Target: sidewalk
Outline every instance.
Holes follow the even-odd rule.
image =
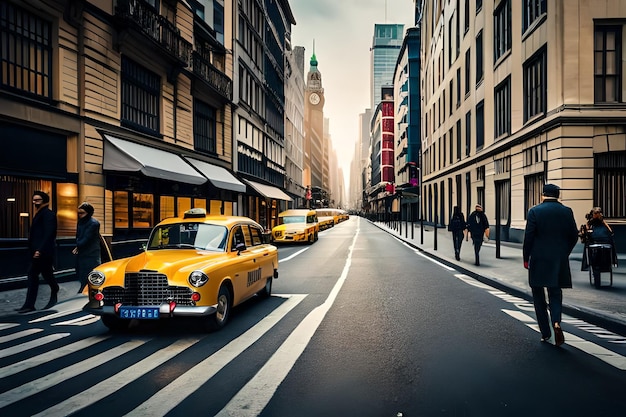
[[[469,275],[512,293],[525,299],[533,300],[528,282],[527,270],[523,268],[522,245],[517,243],[501,242],[500,249],[500,258],[496,258],[496,243],[493,239],[483,244],[480,254],[480,266],[474,265],[474,255],[472,243],[464,241],[461,250],[460,262],[455,260],[451,233],[444,228],[437,228],[437,249],[435,250],[435,234],[434,227],[425,224],[422,243],[420,224],[416,222],[412,227],[411,223],[402,222],[401,233],[398,224],[378,222],[371,223],[396,236],[412,246]],[[581,271],[583,245],[578,243],[570,257],[573,289],[564,289],[563,298],[564,313],[601,325],[620,329],[626,332],[626,254],[618,254],[619,267],[613,269],[613,285],[609,286],[609,273],[602,273],[602,288],[596,289],[589,281],[589,271]]]

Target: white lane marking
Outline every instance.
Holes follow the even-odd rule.
[[[158,351],[127,368],[119,372],[113,376],[87,389],[72,397],[57,404],[50,408],[43,411],[35,416],[40,417],[57,416],[62,417],[80,410],[123,388],[125,386],[176,356],[196,343],[201,339],[188,339],[177,341],[171,345]]]
[[[267,332],[304,299],[307,295],[289,295],[287,300],[269,314],[253,327],[240,336],[233,340],[221,349],[205,359],[163,388],[143,403],[126,415],[132,416],[164,415],[174,408],[187,397],[192,394],[224,367],[247,349]]]
[[[455,270],[455,269],[444,264],[430,257],[425,255],[419,251],[412,248],[416,254],[445,269],[449,271],[451,271]]]
[[[565,338],[565,343],[603,361],[608,364],[613,366],[621,370],[626,370],[626,357],[612,351],[589,341],[583,339],[573,334],[564,332]],[[529,327],[539,333],[539,329],[538,326],[533,318],[517,311],[502,309],[503,312],[523,322]]]
[[[15,363],[0,369],[0,376],[3,378],[54,360],[88,347],[100,342],[109,338],[109,336],[94,336],[89,338],[82,340],[73,343],[25,360]]]
[[[82,311],[82,308],[73,308],[75,309],[71,309],[58,312],[46,315],[42,317],[29,321],[29,323],[36,323],[44,321],[48,321],[56,318],[66,316],[78,312]]]
[[[71,378],[89,371],[114,359],[146,343],[146,341],[134,340],[108,350],[104,352],[72,365],[54,372],[5,392],[0,397],[0,408],[1,408],[41,392]]]
[[[68,320],[63,322],[53,323],[52,326],[71,325],[75,325],[80,326],[87,325],[96,322],[101,319],[99,318],[101,317],[90,314],[87,314],[87,315],[79,317],[74,319]]]
[[[8,348],[0,350],[0,358],[13,355],[22,352],[29,350],[60,339],[66,337],[70,335],[70,333],[58,333],[49,335],[27,342]]]
[[[18,323],[0,323],[0,330],[3,330],[15,327],[21,325]]]
[[[344,267],[341,275],[324,303],[310,312],[259,371],[230,401],[215,417],[236,416],[240,417],[249,416],[258,416],[271,399],[275,392],[304,350],[334,302],[347,277],[351,264],[352,256],[357,238],[359,234],[359,224],[352,241]]]
[[[291,255],[284,259],[280,260],[279,259],[279,264],[283,262],[286,262],[290,260],[299,255],[305,251],[309,249],[309,247],[306,247]]]
[[[1,337],[0,338],[0,344],[15,340],[21,338],[26,337],[39,332],[43,331],[43,329],[38,328],[35,328],[26,330],[14,333]]]

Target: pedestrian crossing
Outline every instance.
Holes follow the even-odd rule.
[[[272,295],[280,301],[279,305],[240,335],[213,351],[206,349],[206,356],[197,357],[197,353],[205,350],[196,346],[210,344],[218,337],[198,332],[184,333],[181,338],[142,333],[116,334],[102,332],[102,328],[96,328],[101,334],[88,336],[74,341],[75,335],[66,326],[80,330],[97,323],[99,318],[70,307],[64,310],[31,319],[27,326],[4,322],[0,326],[0,415],[13,415],[27,403],[26,415],[49,416],[63,416],[83,410],[108,397],[127,394],[125,388],[161,368],[170,367],[183,370],[162,387],[154,384],[157,389],[130,411],[128,415],[164,415],[197,391],[225,367],[235,360],[265,335],[304,299],[307,295]],[[90,385],[59,390],[65,384],[71,385],[74,381],[88,381]],[[91,382],[92,375],[103,375],[93,370],[108,369],[111,375]],[[192,356],[195,364],[186,369]],[[175,366],[180,361],[186,362],[185,366]],[[19,354],[19,361],[10,361]],[[120,362],[128,365],[120,368]],[[64,332],[55,331],[62,327]]]

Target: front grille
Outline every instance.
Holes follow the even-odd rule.
[[[104,305],[114,305],[118,303],[128,306],[156,306],[167,302],[174,301],[179,305],[194,305],[191,299],[192,290],[188,287],[176,286],[169,286],[166,275],[153,272],[140,272],[138,273],[128,273],[125,277],[125,287],[114,286],[103,289],[104,300]]]

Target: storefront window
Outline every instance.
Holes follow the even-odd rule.
[[[114,191],[114,214],[115,228],[129,228],[128,203],[128,192],[124,191]]]
[[[210,203],[210,214],[214,215],[218,215],[222,214],[222,202],[218,200],[211,200]]]
[[[174,212],[175,202],[175,198],[172,196],[160,196],[160,220],[173,217],[175,216],[175,210]]]
[[[206,210],[206,199],[202,199],[194,198],[193,208],[201,208]]]
[[[191,207],[191,198],[187,197],[178,197],[178,215],[179,217],[183,216],[185,212],[189,210]]]
[[[58,236],[75,236],[76,230],[77,218],[78,196],[77,185],[70,183],[61,183],[57,185],[57,202],[56,207],[58,228],[57,233]]]
[[[0,176],[0,238],[27,238],[30,225],[33,216],[32,193],[37,190],[43,191],[49,194],[51,198],[51,203],[50,207],[54,210],[55,196],[51,194],[52,186],[52,181],[35,180],[31,180],[10,176]]]
[[[132,209],[133,215],[133,228],[151,228],[153,225],[153,194],[147,194],[133,193]]]

